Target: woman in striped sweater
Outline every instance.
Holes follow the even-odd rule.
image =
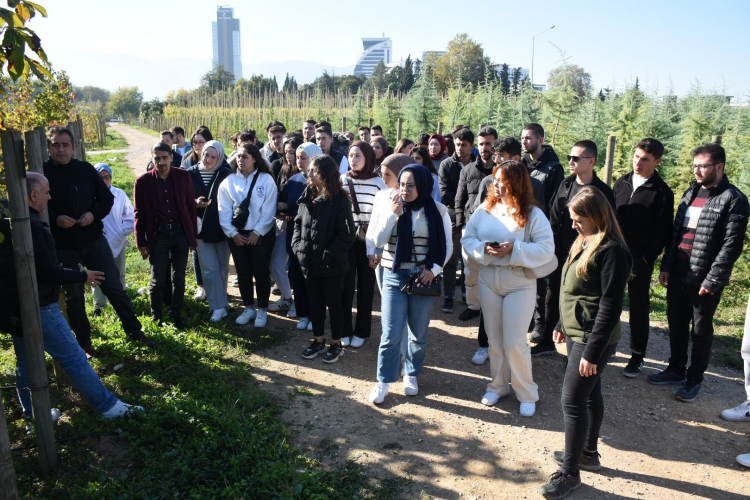
[[[362,346],[371,333],[371,324],[375,278],[375,270],[371,267],[364,238],[358,237],[350,248],[348,253],[349,270],[344,279],[341,299],[344,317],[344,332],[342,338],[342,345],[358,348]],[[376,194],[387,187],[383,180],[373,173],[375,153],[370,145],[363,141],[358,141],[351,146],[348,156],[350,168],[347,174],[341,176],[341,183],[352,201],[353,218],[358,234],[365,234],[369,223]],[[356,283],[357,309],[356,322],[352,328],[352,309]]]
[[[382,336],[378,354],[377,381],[370,395],[370,401],[381,404],[389,390],[389,384],[398,380],[399,357],[403,332],[408,322],[410,334],[407,354],[404,360],[404,392],[411,396],[418,394],[417,377],[421,371],[426,351],[427,331],[436,296],[409,294],[401,290],[413,276],[417,276],[419,286],[429,286],[450,257],[453,250],[450,219],[446,208],[431,197],[433,179],[425,167],[411,164],[400,171],[399,179],[400,192],[377,218],[377,226],[372,230],[376,246],[384,248],[381,264],[385,269],[382,286]]]

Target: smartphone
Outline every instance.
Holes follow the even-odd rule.
[[[500,243],[496,241],[492,241],[494,242],[488,242],[489,246],[494,247],[499,247],[500,245]]]

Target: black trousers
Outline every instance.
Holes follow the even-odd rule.
[[[355,335],[361,338],[369,338],[371,334],[372,312],[375,282],[375,270],[369,266],[365,243],[360,241],[356,240],[349,250],[348,256],[349,262],[349,272],[345,274],[341,296],[341,300],[343,312],[343,337],[349,337]],[[356,287],[357,307],[356,322],[352,328],[352,310]]]
[[[266,234],[261,237],[260,244],[237,246],[233,239],[229,238],[229,245],[237,273],[241,298],[245,307],[251,307],[255,305],[254,292],[257,292],[258,308],[264,309],[268,307],[271,287],[270,264],[276,236],[274,228]],[[242,232],[243,236],[248,236],[250,232]],[[255,286],[252,285],[255,280]]]
[[[343,334],[344,326],[344,319],[341,296],[345,273],[322,277],[307,277],[306,282],[310,308],[310,319],[313,325],[313,332],[315,337],[325,337],[325,327],[326,307],[328,308],[332,340],[340,340]]]
[[[694,285],[685,285],[684,276],[674,275],[670,276],[667,292],[667,312],[670,335],[670,343],[671,353],[667,369],[678,374],[687,376],[688,380],[699,383],[703,381],[703,375],[708,366],[710,358],[714,331],[713,318],[721,297],[723,288],[713,295],[706,294],[702,296],[698,295],[699,287]],[[691,364],[687,371],[689,341],[692,336]],[[692,332],[689,326],[692,320]]]
[[[578,465],[581,454],[584,449],[591,451],[597,450],[597,444],[604,413],[604,404],[601,389],[601,375],[609,359],[616,351],[616,344],[608,345],[597,365],[597,374],[587,377],[582,377],[579,372],[581,357],[586,345],[575,343],[568,337],[566,343],[568,355],[568,360],[564,378],[561,399],[564,418],[565,438],[565,454],[562,468],[570,474],[577,475],[579,470]]]
[[[120,280],[120,274],[114,262],[110,247],[103,235],[81,249],[75,250],[57,250],[58,258],[65,268],[77,269],[79,263],[88,269],[104,272],[106,278],[100,285],[101,290],[112,305],[119,318],[126,334],[130,336],[139,337],[142,332],[142,325],[136,316],[132,302],[124,289]],[[91,327],[86,314],[85,307],[84,284],[65,285],[66,306],[71,329],[75,332],[79,345],[86,347],[91,345]]]
[[[559,299],[563,264],[564,260],[559,260],[560,263],[557,270],[556,270],[548,276],[547,289],[544,310],[545,310],[541,344],[553,344],[553,331],[560,318]]]
[[[548,286],[546,277],[544,278],[537,279],[537,285],[536,302],[534,314],[532,322],[533,322],[533,328],[542,331],[544,327],[546,315],[545,307],[547,290]]]
[[[156,241],[149,251],[149,259],[151,270],[151,280],[149,285],[151,310],[152,316],[159,321],[163,316],[163,295],[170,292],[165,290],[169,273],[171,266],[171,290],[170,315],[174,317],[180,317],[182,305],[184,301],[186,269],[189,250],[189,244],[182,226],[177,226],[170,229],[164,228],[158,228],[156,235]]]
[[[650,327],[650,288],[654,265],[653,262],[643,268],[633,272],[632,278],[628,281],[628,291],[630,307],[630,329],[631,335],[630,346],[633,356],[645,357],[648,342]]]
[[[288,250],[289,254],[289,275],[290,281],[293,291],[295,308],[297,317],[310,317],[310,308],[306,281],[300,267],[299,262],[295,254]]]
[[[489,348],[489,344],[488,339],[484,325],[483,314],[480,309],[479,327],[478,334],[478,341],[479,347],[484,348]]]
[[[461,254],[461,244],[460,242],[462,234],[461,230],[453,229],[452,233],[453,245],[453,252],[443,269],[443,282],[444,296],[453,298],[454,296],[457,279],[457,272]]]

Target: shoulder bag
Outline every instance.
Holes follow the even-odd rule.
[[[251,184],[247,197],[233,211],[232,225],[240,231],[244,230],[246,224],[249,217],[249,206],[254,188],[257,181],[261,174],[258,170]]]
[[[366,236],[367,231],[369,223],[361,220],[361,212],[356,195],[354,185],[351,177],[347,177],[350,195],[352,202],[355,214],[357,214],[359,223],[357,231],[357,239],[362,242],[365,242]]]
[[[559,263],[555,254],[553,252],[551,259],[546,263],[534,268],[525,267],[524,270],[525,274],[528,279],[534,280],[543,278],[549,275],[557,269]],[[524,242],[534,242],[531,240],[530,227],[530,216],[526,223],[524,233]]]

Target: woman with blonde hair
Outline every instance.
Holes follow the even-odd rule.
[[[538,268],[554,259],[554,242],[550,224],[542,210],[537,207],[529,174],[525,165],[517,161],[507,161],[494,168],[492,187],[486,200],[474,213],[468,223],[461,243],[468,257],[478,264],[478,294],[483,313],[484,324],[488,337],[491,381],[481,402],[491,407],[510,392],[510,382],[520,403],[520,415],[526,417],[533,417],[539,397],[537,385],[533,381],[530,349],[526,337],[528,326],[533,316],[536,293],[536,278],[527,275],[526,268]]]
[[[604,406],[601,389],[601,374],[611,356],[616,352],[616,347],[621,335],[620,315],[622,311],[624,291],[631,272],[632,260],[614,213],[604,194],[593,186],[586,186],[567,203],[574,229],[579,233],[563,266],[560,299],[560,318],[553,335],[556,343],[566,343],[568,357],[561,397],[565,430],[565,451],[554,451],[552,458],[561,466],[538,491],[547,498],[561,498],[581,486],[580,470],[596,471],[601,468],[597,444],[604,413]]]

